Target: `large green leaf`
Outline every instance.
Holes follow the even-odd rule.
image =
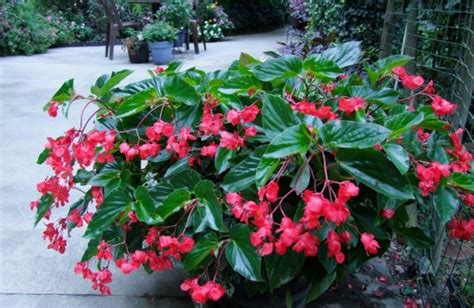
[[[54,200],[52,194],[47,194],[42,196],[39,200],[39,202],[37,210],[34,225],[35,227],[39,222],[45,215],[51,207],[53,203]]]
[[[155,213],[160,217],[165,220],[167,218],[171,215],[179,211],[191,198],[191,194],[188,189],[184,188],[180,188],[175,190],[167,196],[164,200],[161,205],[158,206]]]
[[[378,60],[375,64],[375,65],[381,75],[383,75],[391,72],[393,68],[400,66],[403,66],[409,63],[412,58],[410,56],[402,55],[393,55],[380,60]]]
[[[125,69],[117,72],[112,72],[112,74],[110,75],[104,75],[99,78],[96,82],[94,86],[91,87],[91,92],[96,95],[100,97],[106,94],[116,86],[124,79],[132,73],[134,71]]]
[[[332,273],[316,276],[313,282],[312,280],[307,296],[307,300],[306,302],[308,303],[316,299],[321,295],[327,290],[328,290],[335,281],[336,279],[337,273],[337,271],[330,272]]]
[[[147,188],[143,186],[140,186],[135,189],[134,194],[136,201],[134,205],[137,217],[141,222],[148,224],[154,224],[159,223],[163,221],[164,217],[163,218],[156,214],[155,213],[156,208],[154,199],[151,196]]]
[[[302,122],[297,118],[297,117],[294,111],[290,107],[289,103],[279,96],[269,94],[265,94],[263,99],[262,118],[262,123],[264,130],[265,134],[271,139],[289,127],[293,126]]]
[[[39,155],[37,159],[37,164],[42,164],[48,159],[50,154],[52,151],[53,150],[49,148],[45,148]]]
[[[441,223],[444,224],[451,220],[451,219],[457,211],[459,207],[459,200],[455,191],[450,188],[444,187],[439,187],[434,196],[434,200],[435,206],[439,215],[441,219]]]
[[[94,176],[88,181],[87,185],[102,187],[107,186],[111,181],[120,179],[120,171],[116,170],[106,170]]]
[[[205,218],[208,224],[213,230],[220,231],[225,231],[227,230],[223,220],[223,215],[221,205],[219,202],[215,193],[215,186],[211,181],[207,180],[203,180],[198,182],[194,188],[194,192],[199,199],[201,205],[203,205],[205,209]]]
[[[94,214],[85,232],[84,236],[88,238],[96,238],[112,224],[116,220],[119,215],[132,201],[130,194],[124,189],[119,188],[112,192],[106,197],[101,205],[98,209]]]
[[[194,105],[200,103],[200,98],[195,88],[190,85],[186,82],[179,76],[168,76],[165,80],[163,86],[164,91],[170,100],[188,105]]]
[[[343,68],[353,65],[358,63],[362,57],[363,52],[360,46],[360,42],[354,41],[349,42],[345,43],[335,46],[337,47],[330,48],[324,51],[320,54],[316,55],[318,58],[332,61],[337,64],[338,67]]]
[[[399,95],[397,91],[390,88],[384,88],[373,90],[370,86],[366,85],[360,86],[354,86],[348,87],[349,94],[353,97],[360,97],[371,103],[379,104],[384,105],[392,105],[398,102],[398,97]]]
[[[411,227],[409,228],[404,228],[400,230],[408,246],[409,246],[416,249],[422,249],[427,248],[435,244],[434,240],[429,236],[421,229],[417,227]]]
[[[59,89],[53,96],[50,101],[65,102],[72,100],[75,94],[74,87],[74,79],[70,79],[63,83]],[[48,102],[43,106],[43,110],[47,110],[49,106],[50,102]]]
[[[230,162],[229,160],[235,155],[235,151],[232,151],[226,148],[218,147],[216,153],[214,161],[215,167],[218,174],[219,174],[227,170],[230,166]]]
[[[383,126],[372,123],[367,123],[348,121],[330,121],[323,126],[320,132],[321,139],[323,140],[324,144],[334,147],[345,148],[357,148],[359,149],[368,148],[381,143],[388,137],[390,131]]]
[[[324,82],[328,82],[338,77],[342,72],[341,68],[334,62],[329,60],[324,59],[320,59],[312,57],[308,57],[304,62],[304,69],[312,72],[312,73],[315,78]]]
[[[235,94],[246,94],[250,88],[255,88],[259,89],[262,87],[262,83],[253,76],[251,75],[246,75],[240,76],[230,78],[225,80],[219,89],[219,92],[230,95]]]
[[[217,252],[218,246],[218,238],[214,232],[207,232],[203,237],[198,240],[191,251],[187,253],[183,261],[184,271],[188,271],[192,270],[200,265],[205,259],[211,255],[211,252]]]
[[[267,158],[282,158],[293,154],[300,153],[305,153],[309,148],[311,140],[308,130],[304,124],[299,124],[286,129],[286,130],[275,136],[267,148],[264,157]]]
[[[384,149],[387,155],[387,157],[395,166],[400,172],[401,174],[405,174],[408,170],[410,166],[409,161],[409,157],[408,153],[401,145],[395,144],[386,144],[385,146],[384,144]]]
[[[384,119],[384,126],[393,131],[391,135],[395,137],[399,135],[404,131],[411,128],[416,125],[421,123],[424,118],[423,113],[419,112],[404,112],[394,115],[390,116]]]
[[[297,253],[292,250],[281,256],[274,253],[264,258],[265,267],[268,279],[268,283],[271,291],[287,283],[293,279],[300,271],[304,263],[304,254]]]
[[[262,281],[261,272],[261,258],[257,253],[255,249],[250,242],[250,234],[248,226],[241,224],[234,224],[230,230],[230,241],[226,249],[226,257],[233,270],[237,272],[247,279],[254,281]]]
[[[263,157],[259,162],[256,171],[255,177],[257,186],[260,187],[265,185],[279,165],[280,164],[280,160],[272,158],[267,158]]]
[[[453,173],[449,179],[450,184],[461,188],[470,192],[474,192],[474,174],[470,173]]]
[[[91,239],[88,243],[86,250],[85,250],[81,259],[81,262],[86,262],[93,258],[93,257],[97,255],[98,250],[98,246],[100,242],[99,239]]]
[[[270,59],[263,63],[255,66],[251,70],[259,80],[264,81],[272,81],[279,78],[285,78],[294,77],[298,75],[302,70],[302,61],[299,57],[292,55],[287,55],[274,59]]]
[[[255,183],[256,169],[260,161],[263,154],[263,149],[258,149],[238,164],[231,169],[226,175],[223,180],[221,186],[225,191],[232,192],[239,192],[245,189]]]
[[[355,149],[341,149],[337,151],[336,159],[341,167],[359,181],[378,192],[386,195],[391,198],[404,200],[414,198],[411,187],[406,177],[400,174],[396,167],[380,152],[373,149],[353,150]]]
[[[308,186],[311,180],[310,165],[305,161],[300,167],[297,172],[294,176],[290,184],[290,187],[294,188],[297,193],[300,193],[304,191]]]
[[[157,95],[155,88],[150,88],[127,97],[122,101],[116,113],[117,118],[127,117],[138,113],[144,110],[150,106],[149,101],[156,99]]]

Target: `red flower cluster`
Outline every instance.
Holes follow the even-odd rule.
[[[226,148],[232,151],[238,150],[236,149],[244,146],[244,141],[238,132],[231,133],[226,131],[221,131],[220,134],[221,138],[220,139],[220,146],[224,148]]]
[[[319,108],[316,107],[316,105],[305,100],[292,104],[292,109],[297,112],[314,116],[321,119],[322,120],[327,120],[325,119],[333,120],[338,118],[337,114],[333,112],[332,108],[329,106],[322,106]]]
[[[48,111],[47,109],[49,116],[55,118],[57,115],[58,110],[59,102],[55,101],[50,101],[49,104]]]
[[[411,90],[415,90],[419,88],[423,85],[425,79],[421,76],[415,75],[410,75],[406,72],[405,68],[400,66],[401,67],[397,67],[392,70],[400,79],[403,85],[407,88]]]
[[[453,148],[453,149],[446,148],[446,151],[458,160],[450,163],[450,166],[454,172],[468,172],[471,168],[471,162],[473,159],[473,154],[467,151],[467,150],[463,145],[461,141],[461,137],[464,129],[459,129],[452,133],[449,134]]]
[[[373,254],[377,254],[380,247],[379,243],[376,240],[374,235],[369,233],[362,233],[360,239],[365,249],[367,255]]]
[[[238,124],[251,122],[255,121],[256,118],[260,110],[257,105],[253,104],[249,106],[247,106],[239,112],[238,110],[233,109],[229,111],[226,115],[226,120],[234,126],[238,125]]]
[[[444,165],[437,162],[431,162],[429,166],[427,167],[422,166],[421,164],[417,165],[416,173],[419,180],[419,184],[418,185],[420,189],[423,196],[428,196],[430,192],[435,192],[442,177],[450,177],[450,166],[447,164]]]
[[[326,240],[328,249],[328,256],[336,259],[336,263],[340,264],[344,263],[345,259],[345,256],[342,251],[342,244],[347,243],[350,241],[351,237],[350,233],[346,231],[343,232],[343,234],[339,235],[336,233],[337,232],[333,230],[329,232]]]
[[[191,146],[189,145],[188,141],[193,141],[197,138],[191,134],[191,128],[181,128],[178,134],[176,134],[170,137],[167,142],[166,151],[170,153],[175,152],[179,159],[186,157],[191,150]]]
[[[365,108],[365,101],[363,98],[357,97],[345,98],[347,97],[341,97],[338,102],[338,106],[339,110],[343,111],[347,115],[349,115],[358,110],[361,109]]]
[[[454,239],[469,241],[473,238],[474,232],[474,219],[472,218],[469,220],[453,219],[448,225],[448,232],[450,237]]]
[[[115,159],[111,153],[112,149],[113,151],[115,140],[115,131],[101,131],[93,130],[88,133],[76,143],[72,145],[74,156],[76,160],[82,168],[86,167],[92,164],[95,158],[96,154],[96,150],[98,146],[102,146],[104,152],[99,153],[96,160],[100,163],[106,163],[111,162]]]
[[[58,228],[54,226],[54,223],[48,223],[44,232],[43,233],[43,239],[47,239],[50,242],[47,248],[50,249],[57,251],[62,254],[65,252],[66,247],[67,243],[66,241],[60,232],[59,228],[62,229],[61,231],[65,229],[65,224],[61,224],[60,227]]]
[[[84,262],[78,262],[73,269],[76,274],[81,274],[83,278],[87,280],[91,280],[92,284],[92,289],[100,291],[102,295],[111,295],[110,288],[108,285],[112,282],[112,274],[107,267],[96,272],[91,271],[89,268],[88,263]]]
[[[418,140],[423,143],[427,142],[430,136],[430,133],[424,131],[424,130],[420,128],[416,130]]]
[[[199,304],[204,304],[209,300],[214,301],[218,301],[225,293],[224,287],[220,284],[213,281],[207,281],[204,285],[199,285],[198,277],[191,279],[187,279],[182,283],[180,287],[182,291],[188,292],[194,301]]]
[[[203,114],[200,125],[200,130],[202,135],[205,136],[213,134],[213,135],[217,136],[222,129],[224,124],[223,123],[224,114],[220,113],[213,113],[213,109],[219,104],[218,101],[209,96],[208,97],[204,105]]]
[[[432,108],[436,116],[441,116],[450,115],[454,114],[458,106],[437,95],[433,95],[432,98]]]

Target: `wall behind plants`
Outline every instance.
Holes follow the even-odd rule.
[[[250,33],[255,33],[273,30],[283,26],[288,22],[289,14],[289,5],[288,0],[222,0],[218,3],[223,6],[230,19],[234,24],[235,27],[232,32],[237,34]]]

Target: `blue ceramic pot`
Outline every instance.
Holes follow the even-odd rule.
[[[152,55],[153,61],[153,63],[158,65],[162,64],[166,64],[170,62],[172,58],[172,43],[168,41],[160,41],[162,42],[157,42],[149,43],[148,45]]]

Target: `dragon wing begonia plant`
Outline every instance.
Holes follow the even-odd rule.
[[[207,73],[194,68],[179,72],[179,62],[150,71],[151,78],[119,87],[119,83],[131,73],[128,69],[101,76],[91,88],[91,95],[80,95],[74,91],[73,80],[66,81],[44,108],[54,118],[61,107],[66,116],[70,105],[86,102],[83,109],[96,107],[91,117],[57,138],[49,138],[37,162],[50,166],[54,173],[36,186],[42,197],[30,204],[36,212],[35,224],[42,222],[46,228],[43,234],[49,248],[64,254],[69,233],[83,230],[90,243],[74,270],[103,294],[109,294],[113,266],[127,274],[142,267],[149,272],[171,269],[178,263],[191,276],[180,285],[196,303],[220,300],[226,293],[229,298],[240,283],[269,293],[297,282],[307,288],[307,300],[313,300],[333,284],[374,256],[383,254],[393,236],[414,248],[426,248],[433,244],[432,236],[416,225],[410,224],[407,208],[430,208],[448,227],[450,237],[470,240],[474,231],[474,222],[470,215],[474,200],[472,156],[461,143],[462,130],[452,130],[447,118],[456,111],[456,105],[437,95],[433,82],[407,72],[403,67],[411,60],[405,56],[392,56],[365,67],[364,76],[345,73],[350,66],[359,62],[362,54],[358,42],[349,42],[304,59],[293,56],[274,58],[262,62],[244,53],[226,70]],[[70,209],[66,217],[56,217],[53,209],[66,206]],[[69,200],[70,189],[79,189],[84,195],[78,200]]]

